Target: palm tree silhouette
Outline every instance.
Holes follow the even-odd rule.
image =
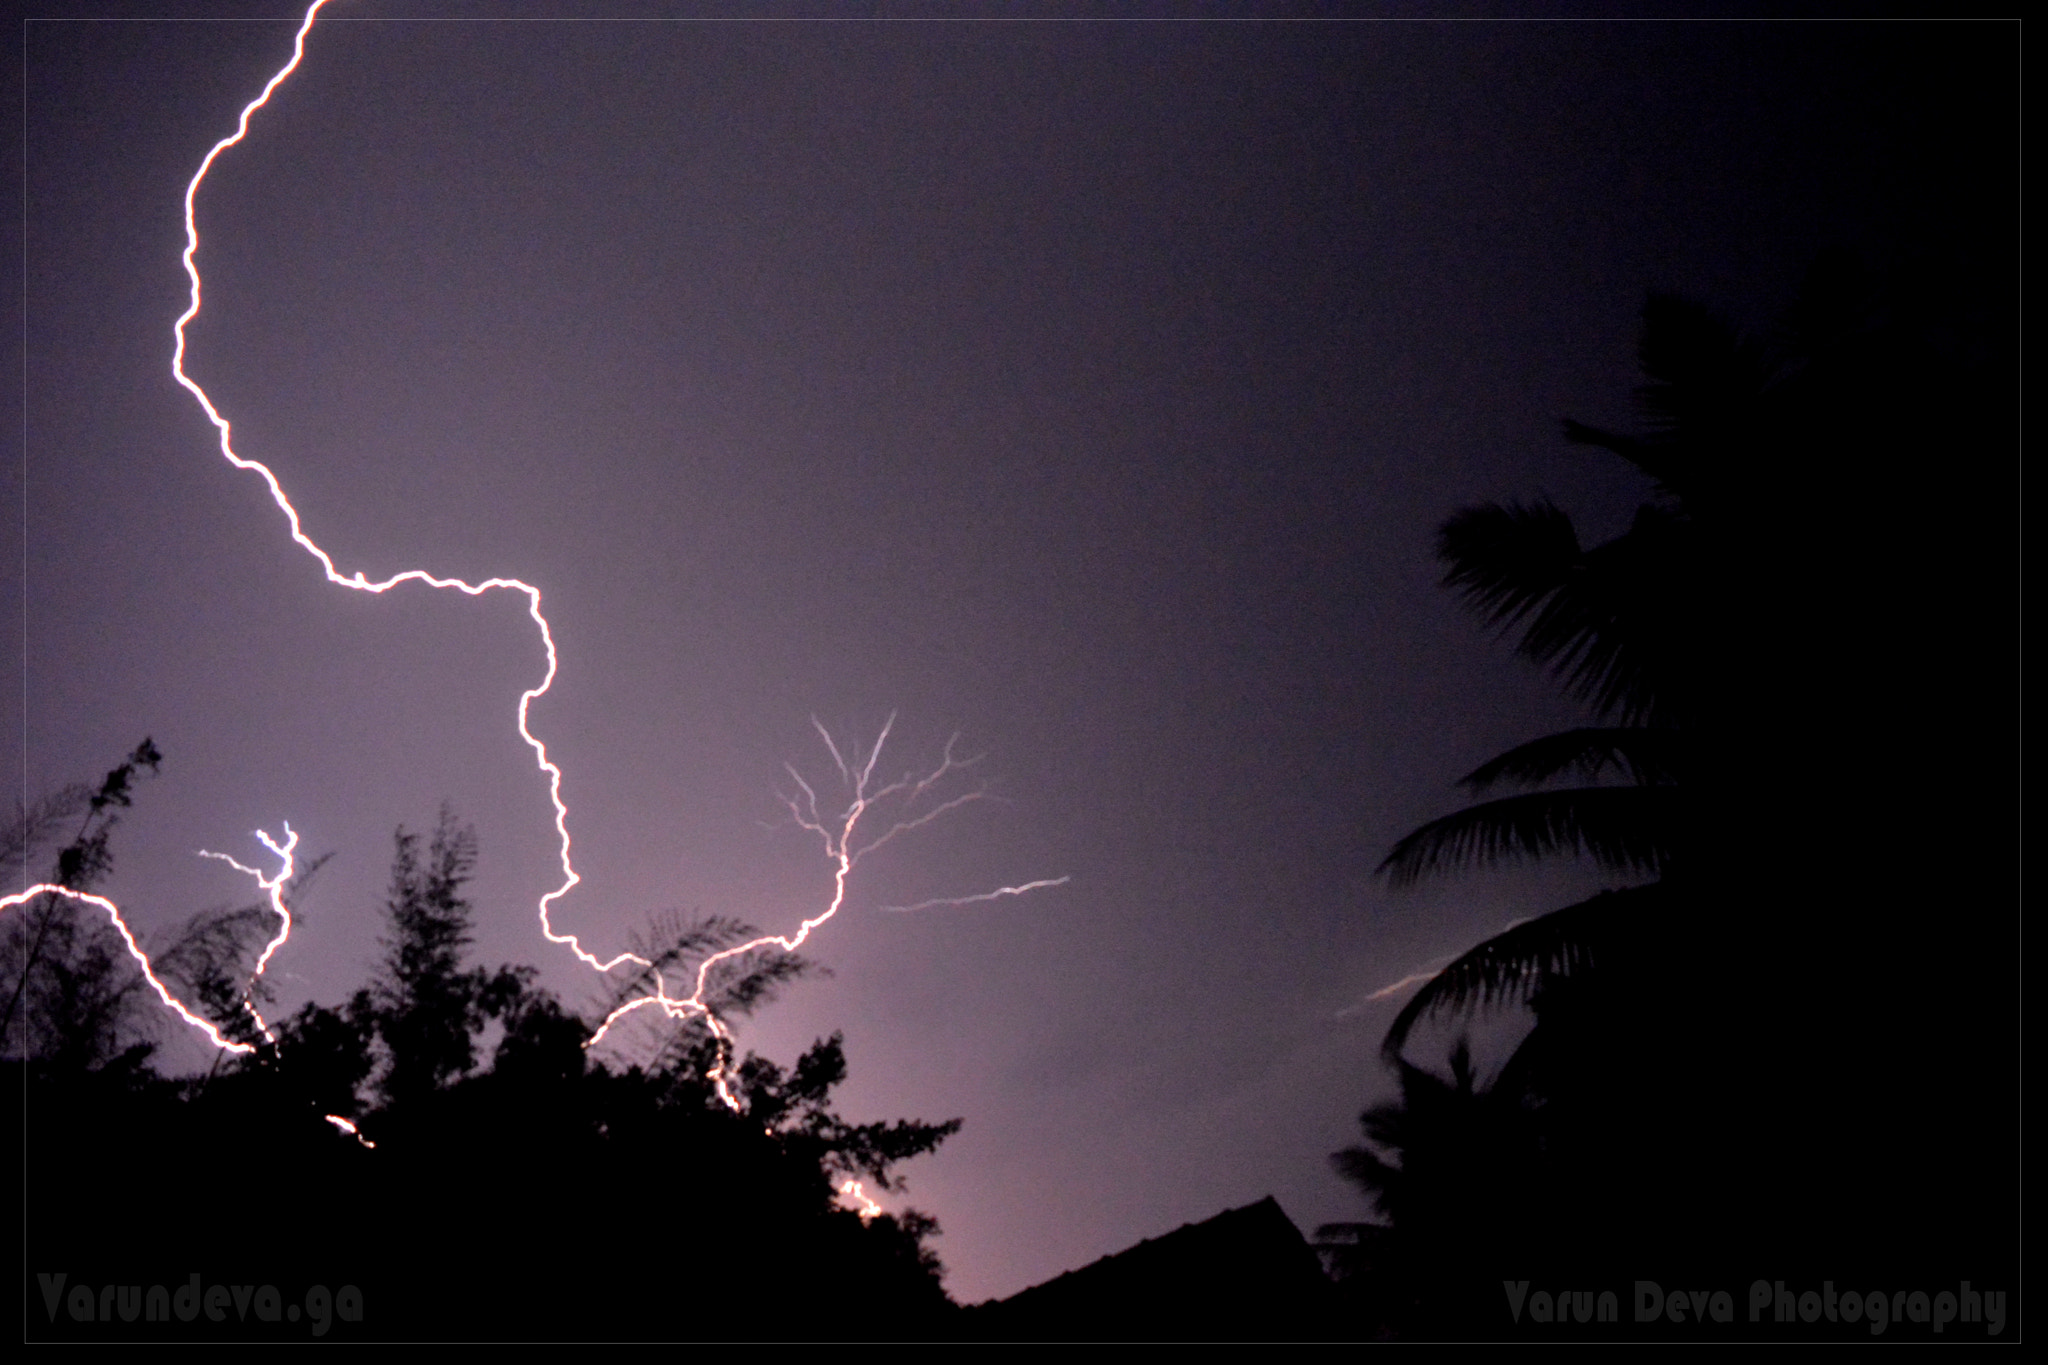
[[[2002,1033],[2017,991],[2017,913],[1990,888],[2001,849],[1996,801],[1962,795],[1959,755],[2010,732],[1997,696],[1998,632],[1978,612],[2010,597],[1996,517],[1981,521],[1995,452],[2019,449],[2010,425],[2017,327],[1975,274],[1939,255],[1874,274],[1841,253],[1821,259],[1778,330],[1749,341],[1696,305],[1656,296],[1645,307],[1641,435],[1565,423],[1566,439],[1621,456],[1655,485],[1626,533],[1588,549],[1565,513],[1546,503],[1467,509],[1442,527],[1446,582],[1593,712],[1585,726],[1516,746],[1463,779],[1478,803],[1426,824],[1395,844],[1380,869],[1394,884],[1517,859],[1590,858],[1614,888],[1522,923],[1477,945],[1420,987],[1391,1024],[1383,1050],[1398,1072],[1416,1026],[1496,1008],[1524,1008],[1535,1023],[1508,1064],[1535,1105],[1543,1184],[1562,1256],[1630,1275],[1618,1252],[1724,1272],[1756,1247],[1817,1267],[1933,1263],[1947,1246],[2016,1247],[2007,1193],[2017,1160],[2016,1029]],[[1866,1192],[1899,1180],[1889,1109],[1905,1077],[1938,1078],[1921,1195],[1872,1202]],[[1963,471],[1955,481],[1920,473],[1943,462]],[[1910,743],[1916,720],[1942,727]]]
[[[1455,514],[1440,531],[1438,552],[1448,568],[1445,581],[1504,634],[1519,631],[1517,652],[1552,671],[1570,695],[1588,704],[1599,724],[1534,739],[1497,757],[1460,780],[1465,791],[1488,799],[1424,825],[1396,843],[1379,869],[1394,884],[1522,858],[1587,857],[1603,870],[1632,883],[1519,924],[1468,951],[1419,989],[1390,1027],[1385,1050],[1394,1058],[1424,1018],[1532,1001],[1568,978],[1585,975],[1672,916],[1701,862],[1697,765],[1703,739],[1698,698],[1729,659],[1723,622],[1711,617],[1709,588],[1726,575],[1715,559],[1725,492],[1766,444],[1793,368],[1787,350],[1751,343],[1697,304],[1657,294],[1646,305],[1641,359],[1647,382],[1637,391],[1646,433],[1628,436],[1565,421],[1566,439],[1618,454],[1652,479],[1655,489],[1626,532],[1602,544],[1584,548],[1569,515],[1549,503],[1481,505]]]
[[[1352,1311],[1381,1330],[1400,1335],[1435,1332],[1482,1321],[1490,1300],[1473,1301],[1474,1286],[1491,1287],[1501,1274],[1525,1268],[1549,1213],[1537,1128],[1541,1103],[1513,1061],[1487,1086],[1480,1086],[1467,1040],[1461,1038],[1449,1057],[1450,1079],[1399,1059],[1400,1100],[1376,1105],[1359,1116],[1366,1143],[1332,1154],[1336,1173],[1364,1192],[1383,1222],[1322,1224],[1317,1233]]]
[[[1365,1192],[1386,1223],[1413,1237],[1428,1235],[1455,1245],[1471,1229],[1488,1226],[1498,1220],[1498,1192],[1475,1184],[1474,1176],[1485,1172],[1504,1190],[1522,1173],[1512,1169],[1527,1147],[1513,1139],[1527,1099],[1512,1081],[1479,1088],[1467,1041],[1461,1039],[1451,1054],[1449,1081],[1413,1064],[1400,1065],[1401,1099],[1369,1108],[1359,1119],[1368,1144],[1336,1152],[1331,1161],[1339,1174]]]
[[[1648,300],[1641,351],[1643,435],[1618,434],[1566,421],[1565,438],[1619,455],[1652,479],[1653,493],[1621,536],[1587,548],[1567,514],[1549,503],[1475,506],[1452,517],[1439,533],[1447,584],[1592,711],[1592,724],[1524,742],[1468,773],[1459,784],[1479,802],[1421,826],[1394,845],[1379,869],[1394,885],[1519,859],[1588,858],[1619,885],[1518,924],[1472,948],[1421,986],[1396,1016],[1382,1046],[1410,1104],[1430,1097],[1403,1049],[1421,1021],[1518,1006],[1535,1020],[1481,1107],[1472,1105],[1463,1045],[1452,1061],[1456,1092],[1499,1148],[1481,1168],[1464,1161],[1464,1181],[1505,1162],[1515,1173],[1462,1211],[1491,1210],[1485,1242],[1544,1237],[1547,1255],[1595,1264],[1615,1246],[1645,1246],[1675,1226],[1709,1230],[1724,1216],[1705,1183],[1683,1211],[1639,1197],[1653,1168],[1677,1159],[1694,1171],[1703,1163],[1701,1105],[1732,1093],[1713,999],[1739,931],[1701,910],[1726,899],[1720,882],[1708,889],[1707,845],[1718,844],[1730,726],[1717,719],[1737,649],[1728,558],[1729,490],[1768,448],[1794,373],[1785,352],[1750,343],[1701,307],[1666,295]],[[1399,1228],[1404,1183],[1356,1148],[1338,1157],[1344,1173],[1376,1194]],[[1405,1131],[1391,1112],[1367,1115],[1368,1137],[1426,1162],[1432,1130]],[[1408,1209],[1408,1224],[1428,1243],[1445,1210]]]

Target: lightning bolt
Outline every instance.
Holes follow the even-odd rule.
[[[244,1006],[258,1029],[268,1041],[275,1043],[275,1036],[255,1006],[254,987],[276,952],[288,939],[292,923],[292,915],[283,900],[283,889],[295,871],[293,853],[299,840],[287,821],[283,826],[287,838],[281,846],[264,830],[255,831],[255,837],[280,860],[280,871],[267,878],[257,869],[245,865],[228,855],[206,850],[199,850],[199,856],[224,862],[255,880],[260,888],[267,893],[272,909],[279,919],[279,929],[261,953],[251,973],[249,990],[244,999]]]
[[[837,1194],[846,1199],[864,1224],[883,1213],[885,1208],[865,1193],[862,1182],[848,1179],[839,1186]]]
[[[539,588],[515,578],[495,577],[474,583],[413,568],[376,581],[360,570],[345,574],[304,529],[301,517],[270,467],[234,451],[231,424],[184,367],[187,327],[202,309],[202,279],[195,261],[201,244],[194,205],[206,175],[220,156],[247,136],[252,119],[304,58],[307,37],[327,0],[313,0],[295,34],[291,58],[242,111],[234,132],[211,147],[187,186],[184,198],[186,244],[180,260],[190,280],[189,305],[174,325],[173,378],[195,398],[219,434],[219,451],[234,468],[259,475],[288,522],[291,538],[318,562],[327,581],[353,591],[382,594],[408,581],[476,596],[497,590],[523,594],[545,651],[546,667],[539,683],[520,694],[516,728],[547,780],[558,842],[562,882],[539,899],[538,916],[543,936],[601,974],[632,964],[654,975],[655,990],[614,1008],[585,1045],[599,1042],[618,1020],[642,1008],[657,1007],[673,1018],[701,1018],[717,1040],[716,1062],[710,1077],[722,1102],[737,1113],[741,1106],[729,1083],[733,1033],[705,999],[711,973],[720,964],[770,946],[792,953],[844,905],[848,875],[862,857],[901,835],[988,794],[981,787],[947,798],[914,815],[908,811],[947,778],[978,760],[956,758],[952,739],[935,769],[876,786],[874,772],[894,722],[893,715],[863,759],[851,763],[822,725],[812,719],[852,797],[846,809],[829,817],[821,812],[817,792],[793,766],[785,766],[802,797],[783,797],[797,825],[820,836],[835,869],[830,902],[791,934],[764,936],[707,956],[698,964],[691,993],[672,997],[654,961],[630,951],[602,959],[552,923],[552,907],[582,881],[573,864],[567,807],[561,795],[563,773],[529,725],[530,705],[549,690],[558,672],[558,657]],[[257,878],[280,917],[281,929],[262,954],[257,974],[289,937],[291,918],[281,898],[296,837],[288,827],[283,847],[259,835],[285,862],[285,870],[269,879],[223,855],[210,854]],[[877,803],[901,797],[906,814],[878,836],[862,841],[861,824]],[[967,904],[1064,884],[1064,876],[971,896],[923,902],[908,909]],[[150,976],[167,1003],[229,1051],[245,1051],[181,1005]],[[881,1211],[855,1181],[840,1192],[857,1203],[864,1220]],[[88,898],[107,907],[147,974],[149,965],[109,902]],[[329,1121],[363,1141],[350,1121],[330,1114]]]
[[[243,111],[235,133],[215,144],[188,185],[184,201],[187,244],[182,259],[192,282],[190,306],[174,325],[176,343],[172,365],[174,377],[196,396],[220,431],[223,452],[240,467],[259,470],[291,520],[294,538],[326,562],[329,577],[340,581],[327,557],[300,530],[297,516],[268,468],[238,459],[229,443],[229,429],[202,390],[183,373],[184,328],[200,310],[200,279],[192,260],[199,244],[192,209],[199,184],[220,152],[242,140],[255,113],[302,60],[306,36],[325,0],[314,0],[295,37],[292,57]],[[225,1037],[216,1025],[195,1014],[164,985],[114,902],[109,899],[45,882],[0,899],[0,913],[46,894],[103,909],[154,991],[169,1009],[206,1035],[216,1048],[229,1053],[253,1053],[254,1046]],[[283,888],[291,876],[297,835],[285,824],[286,839],[282,846],[261,830],[255,835],[282,863],[280,871],[270,878],[228,856],[201,850],[200,856],[223,861],[255,879],[268,896],[279,921],[279,931],[266,945],[251,975],[251,988],[243,1003],[265,1039],[276,1041],[254,1004],[254,983],[289,937],[292,917],[283,900]]]
[[[558,671],[558,657],[539,588],[515,578],[496,577],[473,583],[413,568],[373,582],[361,569],[346,575],[337,568],[331,555],[306,534],[301,517],[273,471],[262,462],[245,458],[233,449],[231,423],[183,367],[187,348],[186,328],[202,309],[203,283],[195,261],[201,242],[196,220],[196,198],[207,175],[221,154],[245,140],[254,115],[302,62],[308,35],[327,0],[313,0],[295,35],[291,57],[243,109],[234,132],[213,144],[191,179],[184,195],[185,248],[180,257],[190,282],[189,304],[173,325],[174,345],[171,367],[173,378],[193,396],[218,432],[220,452],[234,468],[259,475],[288,522],[291,538],[318,562],[327,581],[355,591],[382,594],[403,583],[417,582],[436,589],[454,589],[471,596],[502,590],[523,594],[545,650],[546,666],[540,682],[522,693],[517,706],[517,730],[547,778],[558,838],[562,883],[540,899],[538,911],[542,931],[548,942],[568,947],[578,959],[602,974],[626,963],[652,965],[632,953],[622,953],[606,961],[585,949],[576,935],[557,932],[550,917],[551,906],[581,882],[572,862],[567,807],[561,796],[562,773],[528,725],[531,703],[549,690]],[[284,942],[281,937],[266,950],[265,958]]]
[[[547,775],[559,842],[563,884],[541,898],[539,912],[542,930],[550,942],[570,947],[577,957],[601,972],[634,958],[624,954],[605,963],[585,950],[576,936],[556,933],[549,916],[551,905],[581,882],[571,862],[566,806],[561,797],[562,770],[549,759],[545,745],[529,730],[530,703],[547,692],[557,674],[558,660],[551,629],[541,610],[542,594],[538,588],[515,578],[491,578],[478,583],[437,576],[418,568],[372,582],[361,569],[350,575],[338,571],[332,557],[305,533],[300,516],[273,471],[263,463],[240,456],[232,446],[232,427],[203,389],[185,370],[186,328],[202,309],[202,279],[195,262],[200,243],[195,210],[196,198],[205,177],[222,153],[245,139],[254,115],[302,62],[307,36],[326,0],[313,0],[296,34],[291,58],[242,111],[235,132],[214,144],[191,179],[184,196],[185,248],[180,258],[190,281],[189,304],[173,325],[175,343],[171,365],[174,380],[192,394],[218,432],[221,454],[237,469],[258,474],[289,523],[291,538],[318,561],[328,582],[353,590],[381,595],[402,583],[417,581],[435,589],[455,589],[473,597],[499,589],[524,594],[545,650],[546,666],[541,682],[521,694],[517,710],[517,731],[535,755],[538,768]]]
[[[302,62],[308,35],[327,0],[313,0],[295,34],[291,57],[242,110],[234,132],[211,146],[183,195],[186,244],[180,259],[190,282],[189,304],[173,325],[172,376],[193,396],[219,434],[219,451],[234,468],[259,475],[288,522],[291,538],[319,563],[327,581],[350,590],[380,595],[408,581],[476,596],[499,590],[523,594],[545,650],[546,666],[540,682],[520,694],[516,729],[547,779],[558,841],[562,883],[539,898],[538,916],[543,936],[601,974],[631,963],[654,974],[655,990],[615,1008],[585,1044],[592,1047],[621,1019],[639,1009],[657,1006],[673,1018],[701,1017],[716,1039],[716,1062],[709,1076],[722,1102],[737,1113],[741,1106],[731,1087],[732,1031],[705,1000],[711,973],[719,964],[771,946],[794,953],[814,930],[834,917],[845,902],[848,876],[862,856],[954,809],[988,795],[979,787],[912,814],[911,809],[951,775],[979,761],[955,757],[956,736],[948,742],[938,767],[877,786],[874,773],[895,720],[893,714],[864,758],[852,764],[822,725],[812,719],[852,797],[844,810],[830,817],[821,812],[817,790],[792,766],[785,766],[800,795],[783,798],[798,826],[820,836],[835,869],[830,903],[788,935],[767,935],[705,957],[698,965],[691,993],[673,998],[653,961],[628,951],[604,960],[552,924],[551,909],[582,880],[573,866],[567,807],[561,796],[563,773],[529,725],[530,705],[548,692],[559,670],[557,653],[539,588],[515,578],[496,577],[473,583],[413,568],[376,581],[360,570],[348,574],[305,532],[300,515],[270,467],[234,451],[231,424],[184,367],[188,326],[202,309],[203,287],[196,260],[200,245],[195,206],[200,187],[220,155],[246,138],[254,115]],[[278,928],[257,959],[243,1003],[260,1034],[274,1045],[276,1037],[256,1007],[254,985],[290,936],[293,918],[282,897],[294,870],[298,834],[286,823],[282,843],[260,830],[255,835],[280,864],[269,876],[227,855],[202,849],[199,856],[223,862],[256,881],[278,918]],[[103,909],[161,1002],[226,1054],[249,1054],[255,1046],[226,1036],[217,1025],[193,1012],[166,987],[112,900],[45,882],[0,899],[0,914],[44,894]],[[1064,877],[894,909],[968,904],[1065,884]],[[878,803],[901,797],[905,814],[877,837],[862,841],[861,824]],[[838,1190],[865,1222],[884,1212],[857,1181],[847,1180]],[[347,1117],[329,1114],[325,1120],[366,1147],[374,1146]]]
[[[157,976],[147,955],[139,945],[114,902],[101,896],[75,890],[53,883],[41,883],[0,899],[0,914],[44,894],[78,903],[96,906],[105,911],[145,978],[165,1005],[208,1038],[216,1048],[229,1053],[245,1054],[255,1052],[255,1046],[226,1037],[214,1023],[194,1013],[175,996]]]
[[[356,1124],[343,1116],[329,1114],[322,1117],[336,1128],[352,1137],[364,1148],[375,1149],[376,1143],[362,1136]]]

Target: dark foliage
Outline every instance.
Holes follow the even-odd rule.
[[[1471,1335],[1487,1317],[1462,1317],[1455,1285],[1570,1274],[1622,1284],[1647,1275],[1988,1278],[2016,1268],[2013,986],[1998,982],[2017,940],[1984,871],[1999,862],[1997,801],[1961,800],[1954,736],[1928,748],[1909,737],[1966,687],[1937,619],[2000,584],[1987,570],[1999,536],[1966,546],[1949,531],[1937,486],[1880,484],[1935,457],[2001,450],[1997,393],[2013,391],[1997,328],[1958,309],[1978,284],[1905,269],[1883,287],[1825,261],[1791,320],[1764,341],[1749,341],[1696,305],[1654,297],[1645,313],[1640,436],[1566,423],[1570,441],[1623,456],[1653,481],[1653,498],[1617,540],[1585,550],[1566,515],[1550,505],[1477,507],[1445,525],[1446,581],[1594,712],[1598,724],[1520,744],[1463,779],[1480,804],[1430,823],[1396,844],[1381,868],[1395,883],[1515,858],[1586,857],[1627,885],[1516,925],[1458,958],[1412,996],[1385,1040],[1404,1101],[1363,1116],[1369,1143],[1338,1158],[1389,1222],[1342,1230],[1340,1256],[1373,1268],[1363,1311],[1400,1331]],[[1419,1025],[1501,1008],[1525,1009],[1534,1026],[1489,1089],[1453,1056],[1449,1082],[1405,1056]],[[1888,1135],[1907,1092],[1931,1098],[1909,1172]],[[1878,545],[1939,543],[1947,561]],[[1464,1187],[1455,1199],[1414,1198],[1431,1183]],[[1432,1287],[1403,1277],[1417,1264],[1440,1268]],[[1513,1268],[1485,1248],[1522,1248]]]
[[[708,1084],[709,1036],[684,1028],[649,1063],[604,1066],[586,1050],[591,1029],[520,970],[469,967],[470,907],[462,893],[474,865],[474,837],[445,811],[430,838],[399,831],[382,964],[374,982],[339,1009],[310,1004],[276,1025],[277,1039],[199,1079],[164,1078],[149,1069],[146,1045],[110,1058],[59,1049],[7,1064],[8,1128],[26,1143],[30,1269],[64,1269],[73,1283],[182,1286],[196,1269],[208,1284],[275,1284],[291,1303],[310,1285],[357,1285],[365,1308],[361,1323],[334,1322],[333,1335],[347,1338],[764,1340],[943,1334],[954,1310],[941,1287],[932,1219],[913,1210],[861,1220],[836,1195],[842,1179],[860,1178],[871,1191],[900,1190],[899,1164],[936,1148],[960,1123],[847,1123],[830,1106],[847,1068],[841,1039],[820,1040],[787,1071],[756,1057],[741,1063],[742,1112],[729,1111]],[[27,1318],[32,1334],[206,1338],[222,1330],[197,1322],[73,1324],[65,1311],[52,1320],[31,1291]],[[763,965],[725,983],[733,1001],[757,1005],[801,966]],[[235,1337],[307,1338],[311,1323],[262,1323],[230,1316]],[[682,926],[682,964],[742,926]],[[233,1015],[241,995],[215,990],[208,1005]]]
[[[114,932],[64,898],[44,894],[9,913],[0,945],[0,978],[6,982],[7,1006],[0,1033],[9,1054],[61,1054],[66,1067],[101,1064],[143,1042],[124,1028],[129,1000],[140,982],[123,968],[125,949]],[[123,811],[133,805],[133,783],[142,768],[157,773],[163,756],[147,738],[125,760],[107,773],[98,789],[76,785],[20,811],[6,841],[1,862],[18,865],[25,874],[39,853],[74,817],[80,821],[41,880],[85,893],[113,870],[109,839]]]
[[[476,846],[474,831],[460,825],[445,805],[423,856],[420,836],[398,829],[386,918],[385,958],[372,985],[351,1002],[351,1012],[380,1041],[383,1064],[375,1085],[386,1108],[423,1098],[470,1073],[476,1063],[474,1040],[488,1022],[502,1017],[528,989],[532,973],[507,968],[492,972],[462,966],[471,940],[472,906],[460,893],[475,872]]]
[[[1705,310],[1659,295],[1646,306],[1641,402],[1649,434],[1630,438],[1567,422],[1568,438],[1621,454],[1654,480],[1656,500],[1642,506],[1625,534],[1585,550],[1568,515],[1548,504],[1470,508],[1447,521],[1438,543],[1447,578],[1491,624],[1520,632],[1518,652],[1549,669],[1607,725],[1575,729],[1521,744],[1471,772],[1460,784],[1476,795],[1507,784],[1538,789],[1496,798],[1428,823],[1396,843],[1379,869],[1397,886],[1459,869],[1527,858],[1582,857],[1623,878],[1660,878],[1683,868],[1693,832],[1685,776],[1698,735],[1696,717],[1706,630],[1704,599],[1714,522],[1702,526],[1690,502],[1727,445],[1746,436],[1776,381],[1761,352]],[[1396,1054],[1418,1019],[1499,1003],[1528,1003],[1535,986],[1595,970],[1600,936],[1617,927],[1616,908],[1643,909],[1650,903],[1623,898],[1541,915],[1474,949],[1418,990],[1387,1039]],[[1594,784],[1548,788],[1559,778]]]
[[[1478,1086],[1466,1041],[1451,1052],[1449,1080],[1397,1058],[1401,1095],[1360,1115],[1366,1143],[1332,1155],[1334,1168],[1366,1194],[1382,1223],[1326,1225],[1318,1231],[1346,1301],[1376,1329],[1401,1332],[1458,1328],[1474,1321],[1472,1300],[1540,1247],[1549,1205],[1540,1155],[1540,1100],[1509,1074],[1487,1087]]]

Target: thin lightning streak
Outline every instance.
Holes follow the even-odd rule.
[[[1410,973],[1372,992],[1357,1004],[1338,1012],[1337,1018],[1347,1017],[1367,1005],[1392,997],[1409,987],[1430,981],[1442,973],[1459,955],[1454,954],[1435,959],[1437,965]],[[1530,921],[1534,917],[1524,916],[1509,921],[1495,935],[1502,934]]]
[[[879,908],[885,912],[906,913],[941,906],[960,906],[1026,894],[1030,891],[1064,885],[1072,879],[1068,875],[1053,879],[1041,879],[1016,886],[1002,887],[988,892],[960,897],[936,898],[905,906],[885,906]]]
[[[1376,990],[1365,997],[1365,1003],[1375,1002],[1392,997],[1412,985],[1416,985],[1432,980],[1441,973],[1442,968],[1409,974],[1391,983]]]

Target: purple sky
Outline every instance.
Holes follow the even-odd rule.
[[[1457,803],[1456,776],[1577,714],[1435,585],[1434,528],[1461,505],[1547,494],[1607,536],[1646,490],[1614,459],[1563,445],[1558,417],[1627,426],[1638,310],[1650,287],[1694,294],[1753,326],[1772,317],[1822,244],[1889,250],[1919,232],[1942,153],[1923,126],[1956,80],[2007,76],[2018,31],[1753,24],[610,24],[351,22],[493,8],[344,3],[199,200],[206,297],[187,363],[345,570],[520,576],[544,589],[562,672],[532,720],[563,768],[582,885],[559,921],[609,951],[664,910],[716,912],[785,932],[830,893],[829,865],[776,804],[785,761],[817,779],[830,770],[810,718],[861,744],[897,713],[887,773],[932,763],[955,730],[992,795],[878,852],[809,954],[829,970],[742,1027],[743,1045],[783,1061],[832,1029],[847,1034],[849,1117],[966,1118],[962,1134],[907,1172],[962,1300],[1001,1294],[1269,1192],[1303,1228],[1365,1212],[1326,1161],[1392,1087],[1375,1054],[1396,1003],[1363,1004],[1372,990],[1592,884],[1587,873],[1511,871],[1393,893],[1372,872],[1395,838]],[[249,831],[288,820],[329,864],[273,974],[285,1002],[339,999],[372,971],[394,825],[429,826],[444,797],[480,830],[478,956],[533,964],[575,1004],[595,981],[539,939],[533,902],[556,881],[547,794],[512,720],[543,659],[522,600],[402,590],[375,600],[325,585],[254,477],[233,471],[169,369],[185,181],[289,50],[289,23],[46,22],[27,26],[25,421],[26,461],[7,461],[4,628],[26,660],[0,678],[7,779],[26,793],[100,775],[147,733],[167,757],[118,835],[112,893],[157,931],[249,888],[197,848],[257,858]],[[1068,885],[990,904],[887,915],[879,907],[1065,875]],[[1907,65],[1932,34],[1959,55],[1930,71]],[[683,1224],[687,1192],[637,1189]]]

